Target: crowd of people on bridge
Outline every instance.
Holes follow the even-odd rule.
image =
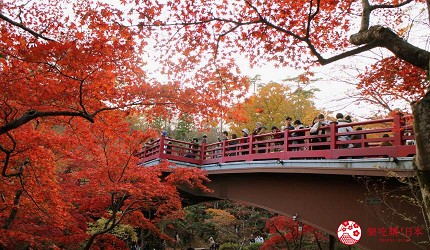
[[[276,125],[272,126],[270,132],[261,122],[257,122],[255,128],[251,134],[247,128],[242,129],[242,137],[245,138],[251,135],[256,136],[257,140],[265,140],[266,138],[257,137],[258,135],[271,133],[271,137],[274,139],[279,139],[284,138],[284,130],[292,131],[290,134],[291,137],[297,137],[297,140],[293,140],[293,144],[304,144],[305,140],[304,137],[308,128],[309,128],[309,135],[319,135],[314,138],[310,139],[311,143],[327,142],[331,139],[327,136],[323,136],[330,133],[330,128],[328,127],[331,122],[327,120],[323,114],[319,114],[313,121],[311,126],[306,126],[299,120],[295,120],[294,123],[292,118],[288,116],[286,117],[284,125],[280,128]],[[349,115],[344,117],[342,113],[338,113],[336,116],[336,121],[338,125],[344,125],[352,122]],[[361,139],[362,134],[358,133],[351,136],[346,135],[338,136],[338,141],[354,140]],[[229,139],[227,131],[223,131],[223,140],[229,140],[230,145],[239,143],[236,139],[237,135],[233,133]],[[352,132],[353,128],[350,126],[339,126],[337,133],[343,133]],[[361,143],[352,144],[344,143],[339,145],[339,148],[361,147]],[[312,148],[313,150],[328,149],[329,145],[319,145]],[[283,145],[283,140],[278,140],[274,146]],[[304,150],[306,147],[296,147],[291,150]],[[357,131],[362,130],[361,126],[356,128]],[[260,150],[257,152],[264,152],[264,150]],[[259,146],[264,147],[264,144]]]
[[[273,125],[269,130],[265,125],[260,122],[256,122],[255,128],[250,132],[247,128],[243,128],[241,138],[235,132],[230,135],[228,131],[222,131],[222,138],[218,138],[218,142],[224,142],[228,145],[227,156],[234,156],[237,154],[245,155],[250,153],[250,146],[246,143],[249,141],[248,137],[253,136],[255,142],[253,150],[258,153],[264,153],[268,151],[268,145],[267,140],[270,139],[274,141],[270,144],[275,146],[269,152],[281,151],[284,144],[284,138],[285,134],[294,139],[290,139],[292,145],[288,150],[294,151],[309,150],[320,150],[329,149],[330,133],[330,123],[337,122],[337,138],[337,149],[368,147],[368,142],[359,139],[365,139],[366,134],[361,132],[364,128],[360,127],[355,128],[356,133],[348,134],[354,131],[352,126],[349,125],[352,121],[350,116],[345,116],[341,113],[336,113],[336,121],[328,121],[322,113],[316,116],[310,126],[306,126],[298,119],[294,121],[291,117],[287,116],[280,127]],[[188,147],[189,149],[182,155],[188,158],[195,158],[199,156],[199,149],[201,145],[198,138],[193,138]],[[383,135],[384,140],[380,144],[380,146],[393,146],[388,134]],[[173,152],[170,140],[165,147],[165,153],[170,154]],[[207,144],[207,136],[203,135],[201,142]],[[161,135],[167,138],[167,132],[163,131]],[[148,147],[152,146],[153,142],[149,140]],[[240,144],[240,150],[235,146],[236,144]],[[312,137],[305,137],[306,133]],[[302,146],[299,144],[307,144]]]

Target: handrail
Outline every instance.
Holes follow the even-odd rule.
[[[144,148],[135,155],[140,158],[140,165],[155,159],[166,159],[200,165],[229,162],[275,159],[281,160],[300,159],[332,159],[378,157],[405,157],[415,155],[416,151],[414,142],[414,136],[412,125],[408,122],[412,117],[398,114],[390,118],[343,124],[335,122],[320,128],[325,130],[326,134],[310,135],[309,128],[294,130],[287,130],[276,133],[268,133],[211,143],[198,144],[177,140],[163,136],[154,141],[152,145]],[[349,126],[355,128],[362,125],[363,130],[356,130],[349,132],[338,132],[339,128]],[[380,144],[391,142],[392,146],[380,147]],[[305,136],[294,136],[300,132],[305,132]],[[389,134],[389,137],[382,137],[382,134]],[[364,128],[369,125],[375,128]],[[344,140],[346,136],[350,140]]]

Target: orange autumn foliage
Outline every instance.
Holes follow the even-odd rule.
[[[0,161],[2,174],[0,184],[0,248],[11,249],[27,248],[44,249],[60,247],[72,249],[99,244],[96,236],[87,234],[87,223],[102,217],[111,218],[116,224],[125,223],[154,231],[161,234],[154,224],[157,218],[180,215],[181,202],[177,187],[183,184],[204,188],[203,182],[207,180],[203,172],[195,169],[176,169],[165,179],[160,173],[167,171],[167,165],[151,168],[138,167],[134,154],[149,135],[141,131],[133,131],[130,124],[125,122],[127,114],[144,116],[149,120],[168,109],[203,116],[213,115],[207,110],[221,110],[223,106],[213,99],[202,104],[202,98],[193,85],[186,86],[174,81],[162,84],[148,77],[143,67],[146,63],[141,56],[147,44],[144,31],[137,31],[119,24],[125,20],[124,13],[116,7],[90,1],[5,1],[1,2],[0,25]],[[199,90],[212,93],[218,90],[213,86],[202,87],[198,84]],[[150,219],[142,214],[145,209],[156,214]]]
[[[306,242],[309,246],[313,244],[317,247],[318,242],[327,241],[327,239],[323,232],[310,226],[294,220],[291,218],[284,216],[276,216],[271,218],[266,223],[265,229],[266,229],[271,237],[265,240],[263,245],[260,249],[272,249],[276,247],[281,247],[287,249],[296,248],[302,245],[302,242]]]
[[[360,81],[357,87],[360,91],[362,96],[368,96],[368,100],[375,99],[374,103],[378,105],[386,106],[387,109],[393,111],[393,108],[388,105],[390,103],[397,100],[402,100],[408,103],[414,102],[424,97],[428,84],[425,70],[423,70],[413,66],[406,62],[394,57],[388,57],[390,58],[385,58],[370,66],[364,72],[359,75]]]

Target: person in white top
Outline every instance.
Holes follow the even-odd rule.
[[[344,120],[344,117],[342,113],[337,113],[336,116],[337,121],[338,125],[342,125],[350,123],[346,120]],[[351,126],[346,126],[342,127],[339,127],[337,131],[339,133],[343,133],[352,132],[353,130]],[[344,136],[338,136],[338,140],[341,141],[345,141],[350,139],[350,136],[346,135],[342,135]],[[349,146],[349,144],[340,144],[338,148],[348,148]]]
[[[314,124],[313,125],[310,129],[310,135],[323,135],[328,134],[330,133],[329,128],[320,129],[322,128],[320,127],[328,126],[330,122],[326,120],[323,114],[319,114],[314,120]],[[330,137],[321,137],[317,138],[312,138],[311,141],[316,143],[321,142],[326,142],[330,141]],[[316,150],[329,149],[330,145],[321,145],[317,146],[312,146],[312,150]]]

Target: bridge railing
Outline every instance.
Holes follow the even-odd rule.
[[[136,155],[141,159],[141,164],[156,159],[168,159],[200,165],[229,162],[277,159],[281,160],[300,159],[331,159],[377,157],[405,157],[415,155],[414,135],[410,116],[396,115],[390,118],[342,124],[333,121],[330,125],[320,128],[326,133],[317,135],[311,135],[308,128],[296,130],[287,130],[276,133],[268,133],[207,144],[207,143],[198,144],[162,137],[154,142],[152,146],[146,147]],[[338,132],[338,129],[343,127],[352,127],[354,131],[346,132]],[[381,146],[381,144],[389,144],[390,141],[390,146]],[[387,133],[390,137],[382,137]],[[362,126],[362,130],[356,129]]]

